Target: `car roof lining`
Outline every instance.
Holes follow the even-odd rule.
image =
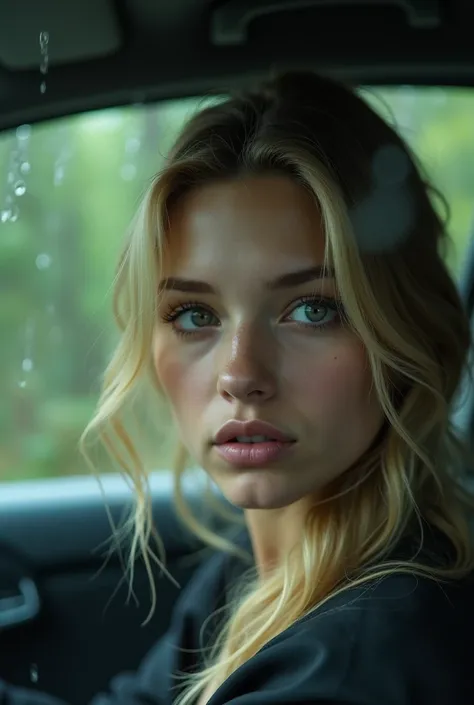
[[[474,4],[436,0],[312,0],[184,0],[169,2],[151,0],[73,0],[65,4],[59,0],[21,0],[3,0],[0,12],[0,128],[107,107],[225,91],[274,70],[300,67],[311,68],[357,84],[474,85]],[[47,76],[40,74],[41,58],[39,32],[49,31]],[[46,93],[40,93],[41,80],[46,79]],[[427,16],[438,20],[425,22]]]

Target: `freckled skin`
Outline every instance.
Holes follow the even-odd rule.
[[[322,328],[315,325],[300,326],[290,317],[296,308],[298,321],[307,309],[298,299],[303,296],[337,296],[333,278],[320,279],[282,290],[269,290],[266,284],[278,276],[322,264],[325,244],[317,206],[303,188],[285,177],[270,175],[215,183],[192,191],[180,200],[171,216],[169,239],[171,250],[167,275],[206,282],[216,288],[216,294],[196,294],[168,291],[160,305],[154,340],[153,354],[157,378],[169,400],[182,439],[195,461],[207,471],[231,503],[246,510],[246,517],[259,559],[264,561],[284,543],[285,527],[298,525],[296,520],[323,486],[346,470],[370,446],[382,423],[382,414],[371,388],[371,374],[363,344],[341,322]],[[289,455],[265,468],[236,470],[219,457],[210,442],[221,426],[231,418],[265,420],[298,440]],[[162,321],[160,314],[189,301],[209,311],[211,324],[198,329],[188,311],[173,324]],[[198,335],[178,336],[172,325],[198,331]]]

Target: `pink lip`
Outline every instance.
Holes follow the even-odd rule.
[[[294,445],[294,441],[268,441],[256,443],[240,443],[236,441],[230,441],[215,446],[217,453],[224,459],[233,466],[241,468],[262,467],[278,459]]]
[[[274,441],[289,442],[295,440],[271,424],[257,420],[246,422],[235,420],[231,420],[223,425],[217,433],[213,441],[215,445],[220,445],[232,440],[239,436],[248,436],[263,435]]]
[[[271,424],[258,420],[247,422],[232,420],[223,425],[216,435],[214,441],[214,445],[218,454],[230,464],[241,468],[260,467],[277,460],[294,445],[295,439],[289,436]],[[263,435],[270,439],[263,442],[253,443],[239,443],[235,437],[246,436],[254,436]]]

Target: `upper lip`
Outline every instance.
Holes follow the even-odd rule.
[[[284,433],[274,426],[268,423],[262,421],[256,420],[246,422],[234,420],[225,423],[219,430],[215,436],[213,441],[216,446],[227,442],[239,436],[247,436],[245,437],[260,435],[265,436],[273,440],[284,442],[294,441],[295,439]]]

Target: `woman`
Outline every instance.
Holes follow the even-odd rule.
[[[140,546],[150,569],[149,540],[152,530],[143,465],[120,414],[141,383],[149,380],[169,404],[182,442],[177,478],[177,506],[183,519],[205,542],[221,550],[199,570],[178,601],[171,628],[135,675],[118,678],[111,695],[95,698],[94,704],[252,705],[300,703],[362,705],[465,705],[474,702],[474,685],[467,641],[474,626],[473,544],[468,531],[473,501],[463,490],[463,448],[451,426],[452,405],[470,346],[469,323],[440,253],[447,240],[443,225],[430,200],[430,190],[402,139],[352,91],[329,80],[305,72],[285,74],[249,92],[204,109],[188,123],[143,201],[119,264],[115,309],[122,335],[107,372],[98,410],[84,437],[99,435],[136,485],[137,507],[132,559]],[[186,507],[178,486],[189,456],[201,467],[230,503],[244,510],[245,526],[234,545],[199,524]],[[219,614],[207,638],[201,629]],[[10,703],[30,702],[13,693]],[[240,556],[252,558],[246,571]]]

